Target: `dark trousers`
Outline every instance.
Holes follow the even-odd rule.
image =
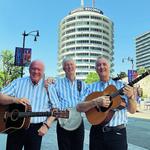
[[[70,131],[66,130],[59,126],[61,125],[58,122],[57,125],[57,138],[59,150],[83,150],[84,138],[84,125],[83,120],[81,124],[76,130]]]
[[[39,136],[38,133],[38,129],[41,127],[42,123],[37,123],[39,124],[31,124],[29,128],[27,129],[21,129],[15,132],[8,134],[7,141],[6,150],[22,150],[22,149],[24,145],[24,150],[40,150],[42,138],[42,136]]]
[[[119,130],[115,130],[107,132],[103,132],[101,128],[102,127],[95,126],[97,127],[93,126],[92,125],[90,132],[90,150],[126,150],[128,149],[127,142],[126,132],[126,128],[121,129]]]

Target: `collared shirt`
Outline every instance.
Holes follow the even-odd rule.
[[[81,92],[79,92],[77,84],[77,80],[74,80],[72,83],[68,78],[64,77],[65,78],[60,78],[56,80],[55,85],[55,86],[57,93],[58,98],[60,102],[60,109],[63,110],[69,108],[77,107],[75,106],[80,102],[81,102],[82,99],[81,98],[83,94],[85,89],[86,89],[86,85],[85,83],[81,81]]]
[[[9,85],[3,88],[1,92],[6,94],[10,96],[13,96],[17,98],[27,98],[29,101],[32,107],[32,112],[41,112],[50,111],[48,95],[47,96],[47,92],[44,86],[44,82],[42,78],[38,83],[34,85],[31,80],[30,77],[22,77],[24,78],[19,78],[10,83]],[[60,107],[57,105],[59,105],[56,93],[54,86],[55,85],[50,85],[48,88],[48,89],[50,96],[51,102],[53,103],[53,107]],[[38,123],[42,122],[46,120],[46,117],[32,117],[31,119],[31,123]],[[53,97],[52,95],[53,92]]]
[[[101,92],[105,90],[105,88],[109,86],[110,85],[114,85],[118,90],[122,88],[123,86],[124,88],[124,84],[120,81],[115,81],[111,79],[108,82],[98,81],[92,84],[90,84],[88,89],[86,95],[88,95],[93,92],[97,92],[95,91]],[[107,125],[108,126],[115,126],[123,124],[127,124],[127,109],[125,108],[121,110],[117,110],[110,121]],[[121,96],[126,102],[127,103],[128,103],[127,98],[124,94],[123,96]]]

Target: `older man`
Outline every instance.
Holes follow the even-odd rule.
[[[55,93],[55,90],[52,85],[48,86],[48,91],[44,86],[44,72],[45,68],[43,62],[42,62],[38,60],[34,60],[30,65],[29,70],[30,76],[16,79],[1,91],[1,92],[17,98],[24,97],[28,99],[32,107],[32,111],[35,112],[40,112],[47,111],[49,108],[50,110],[49,103],[53,104],[53,108],[59,107],[60,106],[56,105],[60,103],[58,102],[55,103],[54,101],[48,102],[50,101],[48,97],[49,97],[47,93],[49,92],[50,98],[52,101],[53,99],[57,100],[57,97],[54,98],[50,96],[52,91],[54,97]],[[9,150],[22,150],[23,146],[24,146],[24,150],[40,150],[41,145],[42,137],[48,130],[52,122],[55,118],[51,116],[48,119],[46,123],[46,117],[35,117],[31,118],[31,123],[29,128],[27,129],[21,129],[8,135],[7,141],[7,145],[6,149]]]
[[[105,90],[105,88],[109,86],[109,85],[113,85],[118,89],[124,87],[123,89],[124,96],[121,95],[122,99],[124,99],[125,103],[126,103],[126,107],[122,109],[114,109],[115,113],[110,120],[106,125],[92,125],[90,132],[90,150],[127,150],[127,138],[126,134],[127,114],[127,110],[131,113],[135,113],[136,111],[136,102],[134,97],[133,88],[130,86],[124,86],[122,82],[120,81],[115,81],[110,78],[110,65],[108,61],[104,58],[98,57],[100,58],[97,58],[95,67],[100,79],[100,81],[94,83],[89,86],[89,90],[87,94],[87,95],[93,92],[97,91],[101,92]],[[101,96],[103,97],[98,97],[90,101],[86,101],[81,103],[77,105],[77,110],[81,112],[85,112],[95,107],[97,108],[97,107],[101,108],[102,107],[107,108],[109,107],[111,102],[109,96]]]
[[[65,58],[62,63],[64,72],[65,72],[65,77],[58,79],[54,84],[56,89],[60,104],[60,109],[68,109],[70,110],[69,119],[67,120],[59,119],[58,123],[57,124],[57,137],[59,150],[83,150],[84,132],[84,126],[82,118],[80,115],[80,113],[76,111],[76,106],[80,101],[81,103],[81,97],[83,94],[86,88],[86,87],[85,83],[81,81],[76,79],[76,75],[75,73],[76,69],[76,65],[74,60],[71,58]]]

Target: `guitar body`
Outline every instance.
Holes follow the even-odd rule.
[[[5,133],[10,133],[19,129],[26,128],[28,128],[30,124],[30,117],[25,117],[27,118],[20,117],[18,116],[19,112],[30,112],[31,110],[31,106],[27,105],[28,106],[25,106],[21,104],[12,104],[8,105],[0,105],[0,132]]]
[[[104,108],[103,106],[102,110],[104,111],[98,111],[98,109],[94,108],[93,108],[86,112],[85,113],[88,120],[92,125],[96,125],[101,124],[99,125],[104,125],[110,121],[114,113],[114,111],[112,111],[121,105],[124,105],[124,103],[122,103],[122,100],[120,96],[119,95],[117,96],[111,100],[111,103],[109,107],[108,108]],[[94,92],[86,97],[85,101],[90,101],[101,96],[109,95],[117,91],[116,87],[112,85],[108,86],[103,92]]]

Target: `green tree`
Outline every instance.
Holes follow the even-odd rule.
[[[140,75],[145,72],[146,72],[146,71],[145,67],[140,67],[137,71],[138,74]]]
[[[87,76],[85,80],[84,79],[85,83],[87,83],[89,84],[97,81],[99,81],[99,77],[97,73],[95,72],[90,72]]]
[[[127,76],[126,72],[120,72],[120,74],[118,74],[118,78],[119,76],[121,80],[123,78],[126,77],[127,77]]]
[[[8,83],[15,79],[19,77],[21,72],[21,67],[14,66],[14,55],[13,51],[9,50],[3,50],[0,55],[1,55],[0,74],[0,87],[7,85]]]

